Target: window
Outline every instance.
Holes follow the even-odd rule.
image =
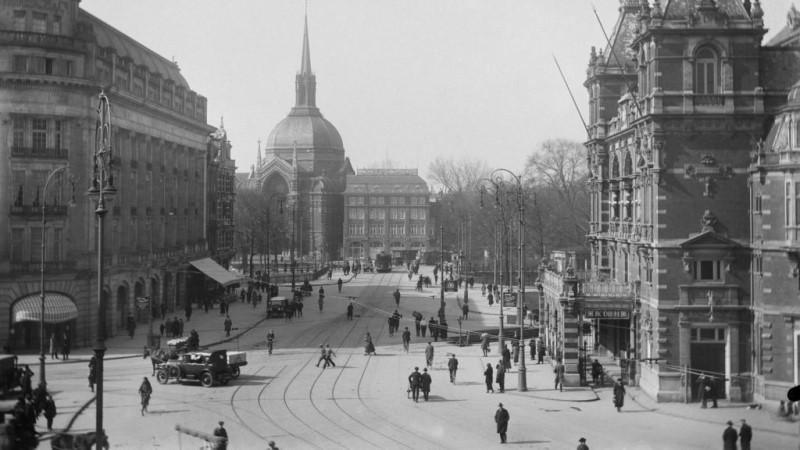
[[[348,211],[348,218],[352,220],[360,219],[363,220],[364,218],[364,209],[356,208],[350,208]]]
[[[374,220],[384,220],[386,217],[386,210],[384,209],[369,209],[369,219]]]
[[[23,260],[24,236],[25,228],[13,228],[11,238],[11,262],[22,262]]]
[[[370,205],[384,205],[385,203],[385,197],[381,197],[383,196],[379,197],[370,197]]]
[[[23,206],[24,202],[23,196],[23,192],[25,183],[25,170],[12,170],[12,184],[13,188],[11,192],[12,196],[12,201],[15,206]]]
[[[755,214],[761,214],[762,212],[762,194],[758,191],[755,195],[753,208]]]
[[[32,119],[32,141],[31,146],[35,149],[43,149],[47,148],[47,121],[43,119]]]
[[[719,260],[698,260],[694,262],[694,275],[695,280],[722,280],[722,262]]]
[[[700,94],[716,94],[717,67],[717,57],[715,52],[709,48],[705,47],[700,49],[696,54],[695,67],[695,93]]]
[[[25,31],[26,11],[16,10],[14,12],[14,23],[13,27],[14,31]]]
[[[53,17],[52,28],[52,34],[57,34],[55,35],[61,34],[62,27],[61,26],[61,16],[56,15]]]
[[[410,226],[410,234],[413,235],[425,235],[425,227],[424,223],[412,223]]]
[[[699,341],[710,342],[725,342],[726,336],[726,328],[693,328],[691,334],[691,340],[695,342]]]
[[[32,17],[33,18],[32,23],[32,32],[39,33],[47,33],[47,14],[38,12],[33,12]]]
[[[31,227],[30,252],[30,261],[41,261],[42,229],[41,227]]]
[[[349,223],[348,228],[348,234],[351,235],[363,235],[364,233],[364,224],[362,223]]]
[[[372,222],[369,226],[369,234],[372,235],[376,235],[380,236],[385,234],[385,230],[384,223],[380,222],[376,223],[377,222]]]
[[[611,219],[619,219],[619,191],[611,191],[611,207],[612,205],[611,214]]]
[[[785,226],[792,226],[791,220],[793,216],[791,211],[792,203],[792,183],[789,181],[785,181],[785,209],[784,213],[785,217]]]
[[[25,119],[16,116],[13,120],[13,130],[12,147],[24,147],[25,123]]]
[[[393,223],[391,224],[390,225],[390,234],[393,235],[405,235],[405,228],[403,223]]]
[[[364,197],[349,197],[349,204],[352,205],[363,205],[364,203]]]

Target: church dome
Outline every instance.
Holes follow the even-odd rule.
[[[334,150],[344,150],[342,139],[336,127],[319,114],[297,114],[293,112],[276,125],[271,132],[266,142],[266,149],[291,149],[296,145],[299,148],[327,149]]]

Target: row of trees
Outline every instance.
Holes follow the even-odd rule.
[[[581,143],[564,139],[546,140],[527,157],[523,173],[510,170],[522,179],[521,197],[524,204],[524,229],[526,266],[531,267],[552,250],[569,250],[583,247],[590,217],[586,149]],[[445,247],[465,253],[472,266],[479,268],[486,250],[491,255],[495,248],[495,237],[511,236],[510,241],[499,244],[513,249],[513,255],[517,252],[518,197],[519,193],[516,181],[506,173],[488,165],[485,161],[460,158],[438,158],[429,165],[428,177],[438,185],[443,209],[444,241]],[[503,226],[511,226],[505,234],[501,233]]]
[[[254,267],[265,267],[269,264],[264,258],[272,258],[272,267],[278,267],[278,256],[289,249],[291,245],[290,239],[291,227],[290,216],[282,212],[282,206],[276,196],[271,202],[266,200],[260,191],[245,189],[237,191],[234,218],[236,224],[235,245],[242,262],[242,267],[250,276],[254,276]]]

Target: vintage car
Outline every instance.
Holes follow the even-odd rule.
[[[161,384],[166,384],[172,379],[182,382],[187,381],[199,381],[204,387],[210,387],[217,383],[226,385],[230,380],[239,376],[240,372],[239,367],[247,364],[245,352],[231,352],[232,360],[226,350],[218,350],[213,352],[191,352],[180,355],[178,359],[165,361],[157,366],[156,379]]]
[[[16,355],[0,354],[0,398],[3,398],[10,391],[20,386],[20,374],[18,368],[18,358]]]
[[[284,317],[289,306],[289,300],[285,297],[281,296],[277,296],[269,299],[267,302],[266,310],[267,318],[280,317]]]

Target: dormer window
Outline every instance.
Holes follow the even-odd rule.
[[[25,31],[26,19],[26,11],[22,10],[14,10],[14,31]]]
[[[695,80],[694,91],[698,94],[715,94],[717,90],[716,87],[718,76],[718,67],[717,54],[711,49],[706,46],[697,51],[695,59]]]
[[[32,31],[36,33],[47,33],[47,14],[38,12],[33,12],[32,17],[33,18],[32,23]]]

